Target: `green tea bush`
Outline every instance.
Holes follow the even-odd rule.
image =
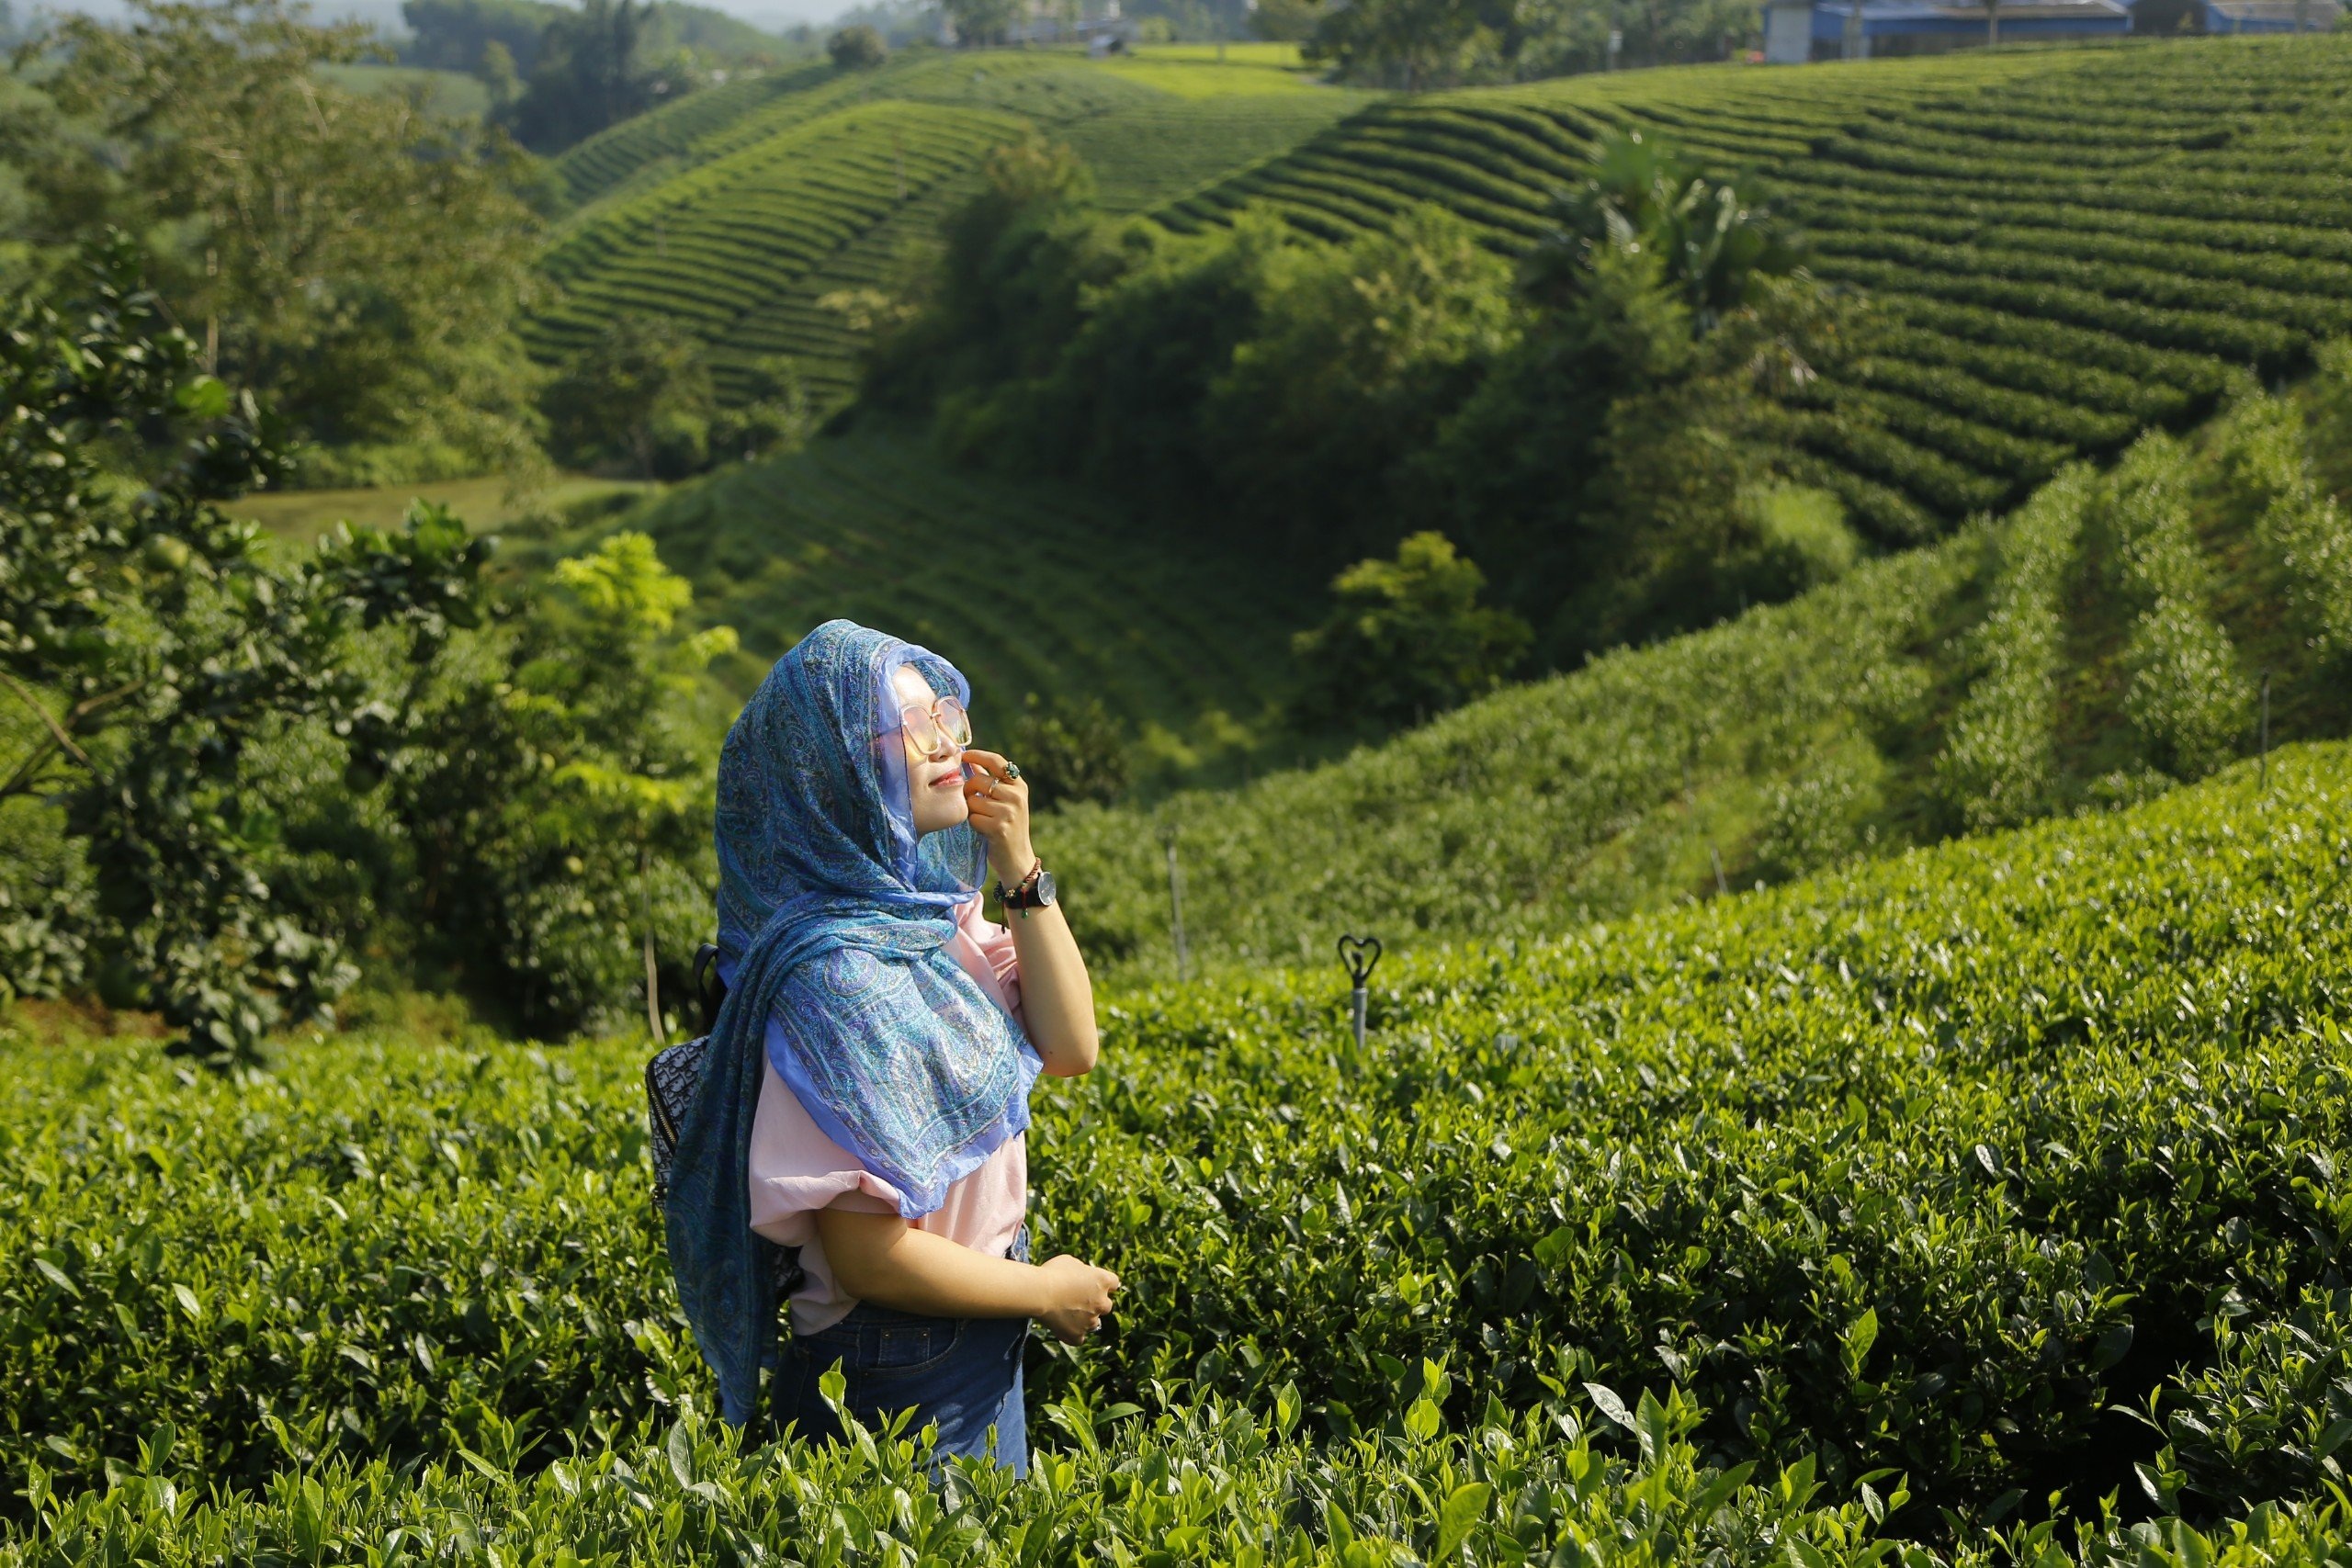
[[[2070,469],[2037,494],[2001,534],[1986,541],[2000,556],[1991,610],[1972,636],[1971,654],[1984,671],[1962,701],[1934,765],[1936,784],[1947,808],[1971,830],[2017,825],[2049,811],[2057,787],[2054,728],[2064,633],[2061,596],[2095,479],[2086,468]]]
[[[2124,654],[2129,683],[2123,704],[2150,764],[2177,777],[2199,778],[2231,756],[2250,725],[2253,688],[2236,666],[2233,646],[2210,608],[2212,584],[2192,529],[2187,497],[2190,463],[2188,452],[2170,437],[2144,437],[2101,485],[2092,517],[2113,550],[2120,587],[2138,611]]]
[[[2256,518],[2256,536],[2287,584],[2283,598],[2311,644],[2331,661],[2352,655],[2352,521],[2340,502],[2323,489],[2314,473],[2313,451],[2352,428],[2352,421],[2313,439],[2300,411],[2276,398],[2251,393],[2231,411],[2216,435],[2222,469],[2241,506]],[[2324,421],[2338,383],[2352,383],[2352,343],[2324,345],[2313,400]]]
[[[1256,1411],[1215,1399],[1185,1407],[1053,1405],[1035,1425],[1059,1445],[1036,1456],[1029,1482],[964,1461],[933,1471],[925,1435],[898,1424],[854,1430],[845,1446],[743,1445],[722,1428],[683,1418],[662,1439],[584,1450],[524,1477],[476,1454],[409,1478],[377,1461],[290,1467],[256,1491],[198,1499],[174,1430],[163,1424],[105,1493],[59,1495],[35,1472],[33,1527],[0,1550],[10,1568],[130,1561],[169,1568],[231,1562],[755,1562],[1058,1565],[1184,1562],[1364,1568],[1411,1562],[1570,1562],[1613,1568],[1694,1559],[1732,1568],[1928,1568],[1934,1558],[1887,1531],[1909,1499],[1898,1480],[1853,1501],[1828,1501],[1807,1461],[1774,1472],[1704,1467],[1686,1434],[1696,1414],[1678,1396],[1627,1404],[1608,1389],[1565,1391],[1555,1409],[1450,1421],[1442,1410],[1448,1376],[1433,1364],[1416,1370],[1420,1396],[1400,1434],[1327,1450],[1306,1441],[1296,1398],[1281,1394]]]
[[[2183,1488],[2236,1508],[2273,1498],[2320,1495],[2323,1487],[2346,1485],[2346,1443],[2352,1438],[2352,1292],[2308,1291],[2291,1313],[2255,1319],[2241,1302],[2225,1301],[2214,1314],[2215,1359],[2211,1367],[2188,1374],[2151,1401],[2167,1446],[2148,1469],[2143,1483],[2157,1500],[2171,1506]]]
[[[1859,335],[1850,354],[1825,360],[1813,401],[1829,417],[1790,426],[1792,446],[1859,479],[1897,491],[1943,533],[1980,508],[2007,504],[2068,458],[2109,456],[2151,424],[2177,425],[2212,407],[2233,364],[2276,374],[2307,367],[2316,340],[2352,330],[2352,255],[2341,240],[2352,214],[2338,183],[2312,172],[2345,135],[2341,73],[2352,39],[2295,39],[2295,50],[2245,39],[2192,51],[2058,51],[1868,62],[1849,72],[1806,73],[1802,89],[1729,66],[1430,94],[1368,107],[1294,151],[1161,209],[1165,224],[1193,233],[1250,210],[1271,213],[1318,240],[1345,242],[1417,200],[1448,207],[1507,253],[1527,249],[1552,192],[1575,184],[1600,137],[1629,130],[1683,147],[1716,172],[1751,175],[1811,240],[1813,270],[1920,333]]]
[[[1922,1503],[1963,1509],[2130,1483],[2132,1427],[2111,1414],[2212,1354],[2199,1320],[2219,1310],[2279,1317],[2339,1272],[2352,1241],[2352,1202],[2324,1178],[2352,1144],[2351,852],[2342,747],[2276,754],[2266,793],[2245,769],[2132,813],[2071,820],[1542,942],[1458,950],[1384,968],[1363,1054],[1347,1040],[1339,991],[1317,973],[1157,991],[1113,1007],[1098,1073],[1040,1090],[1033,1157],[1040,1247],[1102,1258],[1127,1281],[1114,1325],[1080,1352],[1038,1346],[1038,1396],[1120,1404],[1289,1402],[1330,1443],[1415,1434],[1430,1360],[1449,1369],[1437,1418],[1543,1407],[1581,1383],[1679,1389],[1707,1415],[1691,1438],[1706,1462],[1813,1463],[1842,1498],[1893,1465]],[[168,1420],[193,1469],[223,1483],[260,1488],[282,1468],[379,1460],[395,1472],[460,1461],[537,1472],[579,1444],[640,1441],[682,1409],[707,1407],[707,1376],[675,1317],[645,1179],[639,1051],[612,1043],[565,1051],[336,1044],[291,1050],[274,1078],[178,1077],[145,1050],[10,1052],[15,1100],[0,1122],[0,1224],[23,1242],[0,1283],[0,1463],[70,1496],[140,1467],[140,1439]]]

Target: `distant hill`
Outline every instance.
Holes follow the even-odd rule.
[[[1394,945],[1543,932],[1978,830],[2138,800],[2258,750],[2267,718],[2271,740],[2352,733],[2352,345],[2341,345],[2294,402],[2253,391],[2192,438],[2149,435],[2107,474],[2070,466],[2007,522],[1975,524],[1943,544],[1887,558],[1802,599],[1482,700],[1417,730],[1327,764],[1271,774],[1238,791],[1193,790],[1153,804],[1065,811],[1039,829],[1090,952],[1114,969],[1166,975],[1173,966],[1165,840],[1176,836],[1192,962],[1211,966],[1323,958],[1341,930],[1375,932]]]
[[[1305,233],[1335,241],[1388,221],[1414,202],[1434,202],[1483,227],[1496,249],[1515,251],[1543,231],[1551,193],[1578,179],[1595,139],[1616,128],[1669,140],[1721,171],[1754,171],[1772,206],[1811,235],[1813,270],[1876,301],[1881,321],[1787,412],[1785,441],[1883,544],[1935,538],[1972,513],[2007,509],[2071,459],[2114,455],[2151,423],[2183,428],[2212,407],[2233,367],[2271,378],[2301,369],[2315,339],[2352,329],[2352,37],[2191,40],[2103,49],[1961,53],[1924,59],[1776,68],[1725,66],[1633,72],[1385,100],[1273,159],[1159,210],[1180,230],[1227,222],[1244,208],[1275,211]]]
[[[797,455],[734,467],[556,537],[514,541],[523,565],[572,551],[616,527],[639,528],[653,536],[665,564],[693,581],[697,618],[737,627],[743,652],[718,675],[747,696],[772,661],[820,621],[845,615],[927,644],[955,660],[972,679],[980,743],[1001,746],[1030,692],[1047,703],[1102,701],[1139,771],[1181,774],[1253,739],[1289,689],[1295,587],[1269,580],[1250,561],[1137,527],[1094,498],[1047,485],[1011,485],[957,472],[914,442],[864,431],[851,437],[820,439]]]
[[[987,151],[1035,127],[1067,140],[1096,168],[1105,204],[1130,211],[1171,201],[1289,148],[1369,100],[1365,95],[1314,85],[1271,50],[1235,49],[1223,63],[1208,50],[1146,51],[1132,60],[1092,61],[1074,51],[907,51],[878,70],[841,73],[826,64],[736,80],[614,127],[563,153],[554,167],[576,209],[548,249],[547,269],[564,294],[527,328],[534,353],[558,360],[622,310],[665,314],[683,321],[714,348],[725,392],[752,358],[789,354],[824,406],[839,404],[854,386],[855,352],[871,324],[854,295],[889,286],[901,256],[930,243],[944,212],[971,191]]]

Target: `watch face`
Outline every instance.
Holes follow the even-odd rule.
[[[1051,906],[1056,901],[1056,881],[1051,871],[1041,871],[1035,890],[1035,897],[1039,907]]]

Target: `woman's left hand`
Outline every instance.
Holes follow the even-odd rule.
[[[1001,881],[1010,885],[1024,876],[1037,860],[1031,846],[1030,787],[1025,778],[1005,778],[1008,761],[1002,755],[977,748],[967,748],[963,754],[967,772],[964,788],[972,825],[986,842],[992,868]]]

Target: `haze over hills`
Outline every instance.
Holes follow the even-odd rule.
[[[708,0],[712,6],[763,29],[778,32],[797,24],[823,24],[840,13],[842,7],[832,0],[807,0],[797,5],[793,0]],[[360,20],[370,24],[382,37],[396,39],[408,34],[400,0],[310,0],[311,14],[316,21]],[[19,8],[28,17],[42,10],[86,15],[107,21],[121,21],[131,13],[124,0],[40,0]]]

